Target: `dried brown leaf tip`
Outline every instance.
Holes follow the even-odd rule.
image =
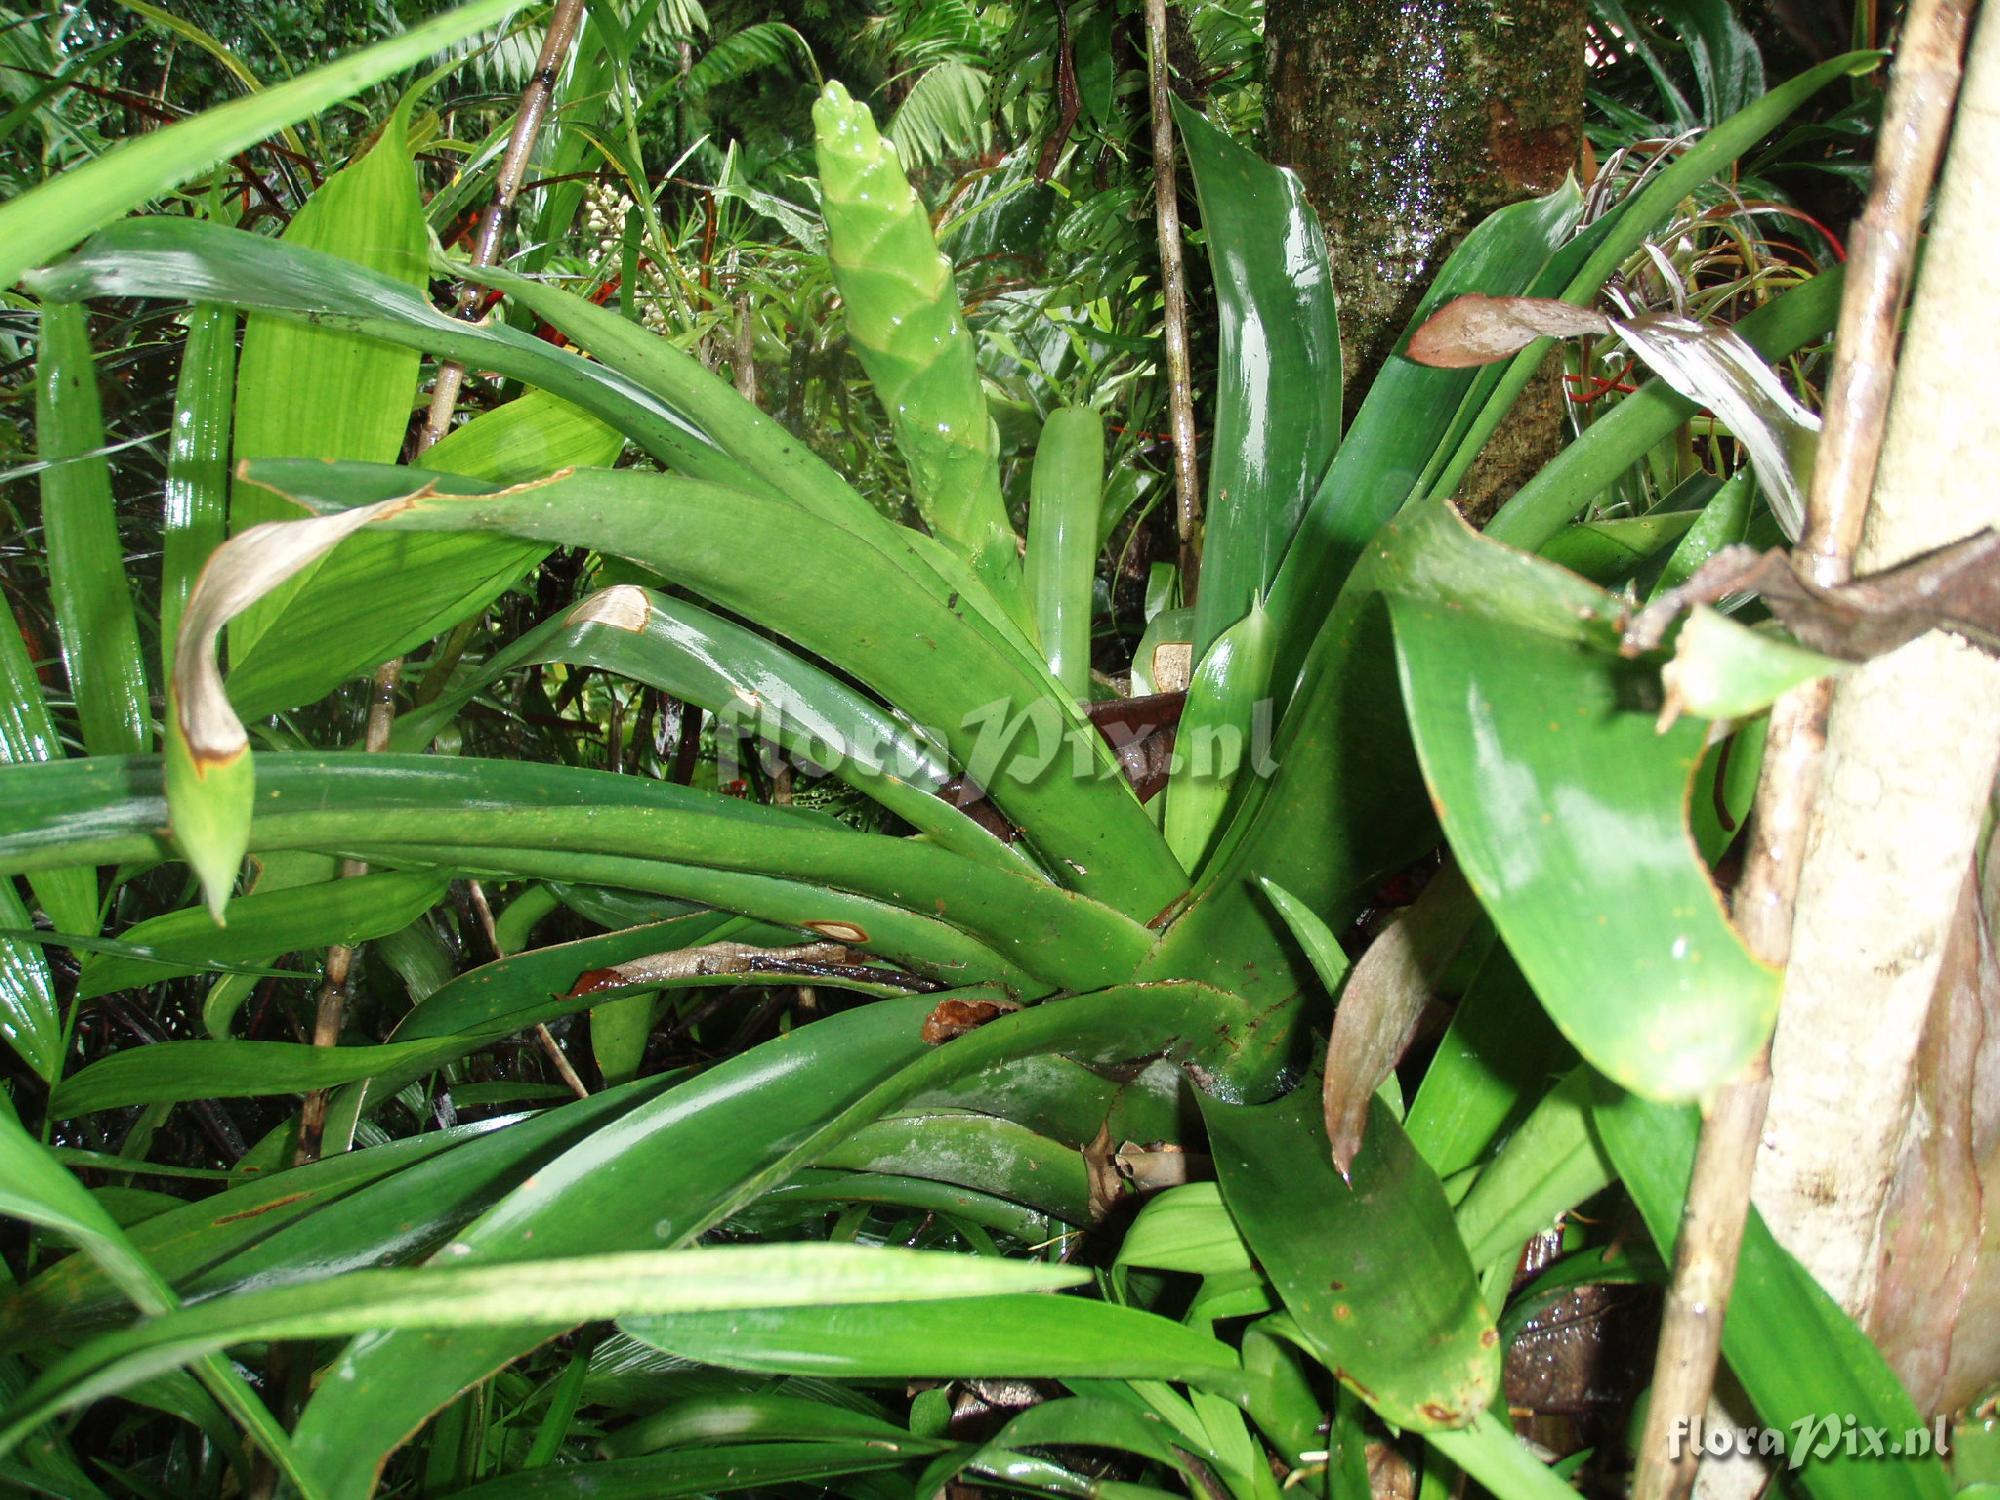
[[[1594,311],[1554,299],[1466,294],[1452,300],[1429,317],[1412,336],[1404,353],[1416,363],[1443,368],[1464,368],[1488,364],[1511,356],[1541,337],[1571,337],[1612,332],[1609,320]]]
[[[1000,1002],[977,1000],[948,999],[939,1003],[925,1020],[921,1035],[926,1045],[938,1045],[970,1032],[1017,1008]]]

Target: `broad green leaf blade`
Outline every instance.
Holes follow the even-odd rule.
[[[664,1449],[697,1447],[734,1439],[803,1441],[856,1438],[911,1444],[915,1452],[938,1451],[947,1443],[912,1437],[910,1430],[865,1412],[793,1395],[748,1392],[724,1396],[691,1397],[631,1422],[606,1436],[599,1445],[606,1457],[614,1459],[639,1456]]]
[[[49,1417],[241,1342],[324,1337],[376,1330],[487,1330],[499,1326],[563,1325],[634,1314],[705,1315],[717,1310],[810,1304],[816,1311],[829,1304],[963,1297],[975,1308],[992,1296],[1071,1286],[1088,1279],[1088,1272],[1030,1261],[830,1244],[716,1247],[694,1250],[561,1257],[522,1265],[442,1265],[413,1269],[357,1270],[330,1281],[250,1291],[154,1316],[133,1328],[101,1336],[52,1364],[8,1411],[0,1433],[0,1452]]]
[[[1386,1420],[1422,1432],[1467,1425],[1500,1388],[1500,1346],[1439,1180],[1414,1150],[1389,1109],[1378,1102],[1347,1182],[1335,1171],[1326,1149],[1315,1090],[1301,1088],[1275,1103],[1259,1106],[1228,1105],[1204,1095],[1201,1102],[1225,1202],[1250,1248],[1278,1290],[1309,1349]]]
[[[1093,1219],[1089,1172],[1079,1150],[1006,1119],[969,1113],[916,1113],[891,1117],[863,1127],[814,1161],[817,1166],[909,1176],[967,1187],[1016,1202],[1072,1224],[1088,1224]]]
[[[1009,947],[1078,978],[1129,973],[1147,941],[1144,931],[1104,908],[1026,875],[969,860],[918,842],[855,832],[821,817],[610,773],[445,757],[311,755],[298,751],[262,759],[254,841],[260,849],[318,849],[355,854],[377,864],[452,868],[483,876],[576,881],[676,896],[860,947],[955,983],[991,979],[1033,994],[1047,988],[971,933],[990,925]],[[28,799],[0,829],[0,869],[32,869],[63,862],[63,850],[119,862],[172,857],[158,833],[164,810],[157,762],[95,761],[0,770],[0,806],[11,796]],[[87,831],[75,821],[81,808],[96,814]],[[761,873],[790,867],[793,879]]]
[[[1294,174],[1269,164],[1176,98],[1173,111],[1195,182],[1216,293],[1219,342],[1214,424],[1194,641],[1197,659],[1266,592],[1338,445],[1342,404],[1342,366],[1331,274],[1319,221]]]
[[[1499,1500],[1572,1500],[1577,1492],[1533,1455],[1502,1418],[1483,1410],[1467,1428],[1426,1433],[1425,1440]]]
[[[1610,1183],[1614,1172],[1593,1137],[1588,1116],[1594,1074],[1578,1067],[1551,1089],[1482,1171],[1456,1210],[1456,1222],[1473,1264],[1483,1271],[1503,1257],[1511,1264],[1525,1242],[1554,1223],[1558,1215],[1577,1206]]]
[[[1480,1160],[1498,1138],[1527,1114],[1552,1078],[1575,1062],[1574,1051],[1555,1028],[1503,944],[1495,942],[1463,997],[1408,1109],[1405,1125],[1413,1143],[1441,1178],[1450,1178]]]
[[[475,1],[281,85],[218,107],[116,147],[103,156],[66,171],[0,208],[0,285],[11,285],[25,271],[107,223],[193,178],[268,135],[324,109],[502,20],[513,8],[514,0]]]
[[[1249,1273],[1253,1268],[1251,1254],[1222,1200],[1218,1186],[1212,1183],[1191,1183],[1159,1193],[1145,1204],[1122,1240],[1116,1264],[1194,1273],[1205,1276]]]
[[[36,375],[36,436],[42,470],[43,529],[57,629],[85,746],[90,753],[101,755],[141,752],[149,746],[151,721],[133,606],[117,527],[86,311],[78,304],[50,301],[43,305]]]
[[[181,612],[195,579],[227,531],[232,412],[235,403],[236,315],[230,308],[200,304],[190,312],[173,409],[164,504],[161,610],[162,680],[170,680]]]
[[[1018,594],[1019,567],[999,483],[995,436],[977,368],[972,337],[961,316],[951,264],[938,252],[925,209],[912,190],[895,151],[878,136],[870,110],[832,82],[813,108],[830,265],[844,300],[848,333],[869,374],[909,467],[919,509],[935,534],[955,546],[1003,601]]]
[[[621,1318],[621,1329],[664,1352],[728,1368],[765,1372],[864,1378],[1042,1378],[1091,1377],[1183,1381],[1234,1396],[1247,1384],[1236,1352],[1211,1337],[1156,1314],[1074,1297],[1016,1296],[995,1300],[957,1300],[826,1308],[802,1306],[726,1316],[695,1314]]]
[[[245,319],[234,422],[236,463],[271,457],[391,462],[401,449],[416,396],[420,359],[417,350],[264,312]],[[397,109],[367,154],[323,182],[284,230],[284,243],[329,254],[421,293],[427,274],[427,232],[407,140],[405,110]],[[266,489],[238,482],[230,499],[230,530],[238,534],[259,523],[297,515],[296,508]],[[244,656],[285,609],[305,580],[298,577],[236,618],[230,635],[234,653]]]
[[[548,554],[546,545],[500,537],[428,535],[360,537],[321,560],[292,594],[290,604],[247,651],[232,655],[229,692],[248,717],[312,701],[391,657],[405,653],[490,605]],[[426,452],[426,462],[439,471],[505,484],[528,483],[567,468],[608,466],[618,458],[624,439],[600,419],[560,398],[534,389],[459,426]]]
[[[1751,956],[1730,925],[1689,832],[1685,805],[1703,747],[1705,726],[1686,721],[1658,734],[1655,669],[1619,657],[1608,625],[1619,603],[1562,571],[1479,538],[1440,505],[1426,504],[1391,525],[1382,541],[1404,693],[1427,783],[1461,867],[1551,1016],[1588,1062],[1635,1093],[1666,1100],[1695,1099],[1742,1068],[1768,1037],[1777,1009],[1777,976]]]
[[[1919,1412],[1875,1345],[1775,1239],[1753,1207],[1747,1222],[1723,1333],[1723,1353],[1765,1424],[1793,1436],[1801,1423],[1819,1424],[1829,1413],[1898,1435],[1923,1426]],[[1593,1113],[1600,1137],[1669,1264],[1692,1169],[1699,1125],[1695,1109],[1664,1106],[1606,1088]],[[1806,1458],[1790,1479],[1818,1500],[1941,1500],[1951,1489],[1937,1456],[1887,1458],[1849,1455],[1836,1445],[1830,1454]]]
[[[241,897],[232,905],[230,927],[218,930],[204,909],[187,909],[144,921],[120,934],[120,942],[150,951],[155,957],[92,955],[85,960],[77,991],[82,1000],[204,969],[213,961],[258,961],[296,950],[321,948],[333,943],[356,944],[403,927],[441,899],[447,878],[431,871],[381,873]]]
[[[1055,679],[1080,702],[1090,699],[1092,584],[1098,545],[1098,523],[1104,466],[1103,420],[1089,407],[1065,407],[1052,412],[1044,423],[1034,461],[1025,560],[1027,583],[1040,645]]]

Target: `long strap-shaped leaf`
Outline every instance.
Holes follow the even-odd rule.
[[[1205,1096],[1201,1101],[1229,1214],[1280,1293],[1307,1347],[1390,1423],[1421,1431],[1464,1426],[1491,1400],[1500,1382],[1500,1345],[1442,1187],[1386,1108],[1378,1103],[1347,1182],[1336,1172],[1326,1149],[1317,1089],[1304,1088],[1266,1106],[1227,1105]]]
[[[739,468],[667,404],[618,373],[499,323],[471,325],[452,318],[408,286],[331,255],[195,219],[139,218],[112,225],[60,265],[33,273],[28,282],[50,297],[132,296],[197,301],[296,315],[518,379],[576,403],[619,429],[644,450],[681,471],[723,482],[747,483]]]
[[[0,1432],[0,1453],[49,1417],[243,1342],[342,1335],[370,1329],[448,1330],[512,1325],[561,1324],[640,1313],[656,1314],[832,1304],[988,1296],[1073,1285],[1089,1276],[1085,1271],[1003,1258],[833,1244],[716,1247],[679,1251],[581,1255],[527,1266],[443,1264],[417,1269],[356,1270],[332,1281],[252,1291],[160,1314],[135,1327],[102,1336],[51,1365],[9,1410]]]
[[[1173,109],[1200,201],[1216,295],[1219,338],[1216,399],[1194,643],[1196,660],[1265,593],[1339,444],[1342,401],[1342,363],[1331,274],[1321,227],[1296,175],[1266,162],[1176,98]]]
[[[780,502],[687,479],[625,471],[581,471],[491,495],[451,477],[377,466],[271,463],[256,469],[261,479],[315,509],[335,513],[391,499],[371,524],[395,529],[497,532],[594,548],[636,561],[736,612],[764,622],[851,673],[950,747],[959,766],[1021,827],[1057,879],[1140,920],[1151,919],[1181,892],[1178,869],[1097,733],[1065,694],[1048,692],[1046,669],[993,649],[984,633],[968,627],[965,603],[915,575],[883,567],[869,544]]]
[[[0,1112],[0,1211],[53,1230],[78,1243],[141,1311],[154,1316],[174,1309],[178,1299],[153,1267],[135,1250],[105,1209],[22,1128],[8,1107]],[[248,1432],[308,1500],[326,1493],[301,1466],[287,1435],[233,1365],[219,1353],[201,1354],[196,1372],[217,1399]],[[11,1423],[0,1439],[1,1452],[42,1419]]]
[[[86,749],[93,754],[135,753],[147,748],[151,732],[145,676],[110,484],[95,365],[84,309],[72,303],[51,301],[43,306],[37,367],[36,426],[42,473],[43,528],[57,630]]]
[[[448,695],[397,722],[391,746],[419,749],[465,705],[505,674],[528,664],[556,662],[590,665],[648,685],[717,714],[719,730],[756,734],[821,765],[947,849],[1029,871],[1025,859],[936,792],[952,774],[940,751],[872,701],[785,648],[696,605],[632,585],[620,585],[589,598],[531,631],[471,673],[460,673]]]
[[[767,1191],[828,1146],[918,1095],[1010,1060],[1063,1050],[1099,1064],[1164,1053],[1216,1065],[1249,1017],[1236,999],[1194,983],[1125,987],[1026,1008],[939,1047],[925,1047],[919,1033],[933,1002],[887,1000],[819,1022],[726,1062],[572,1150],[454,1239],[468,1264],[644,1246],[678,1246]],[[462,1331],[449,1342],[396,1332],[349,1345],[309,1404],[296,1433],[302,1454],[338,1500],[364,1500],[389,1453],[431,1412],[463,1388],[558,1330],[546,1327],[534,1333]]]
[[[1125,977],[1151,942],[1147,931],[1105,907],[1027,874],[972,860],[916,841],[859,833],[825,819],[758,808],[727,797],[617,775],[465,758],[288,754],[261,757],[253,841],[260,847],[379,851],[391,863],[431,863],[680,894],[790,926],[813,926],[832,939],[892,953],[899,934],[870,931],[836,897],[840,890],[973,936],[946,962],[972,966],[961,982],[1007,976],[1009,962],[1067,988],[1090,988]],[[119,861],[160,857],[161,779],[156,761],[96,761],[0,770],[0,868],[27,870],[82,857]],[[805,909],[775,910],[755,897],[758,881],[788,888]],[[1001,956],[1001,974],[979,965],[980,954]],[[701,871],[731,877],[703,884]]]

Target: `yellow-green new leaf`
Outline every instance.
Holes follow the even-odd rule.
[[[235,417],[235,452],[238,463],[273,456],[393,462],[402,448],[417,392],[421,355],[414,349],[272,313],[252,313],[245,321]],[[428,271],[428,234],[407,139],[405,110],[398,109],[368,153],[322,183],[285,231],[285,243],[330,253],[410,287],[424,287]],[[299,514],[296,507],[264,488],[238,483],[230,501],[231,531]],[[247,612],[231,631],[234,654],[245,657],[291,602],[303,583],[298,581]]]

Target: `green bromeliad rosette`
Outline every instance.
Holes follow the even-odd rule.
[[[918,509],[934,535],[964,555],[1011,613],[1021,614],[1019,549],[1000,492],[996,437],[980,382],[973,340],[960,311],[951,264],[938,249],[925,208],[909,184],[893,143],[881,137],[869,111],[836,82],[828,84],[813,110],[830,262],[846,308],[848,333],[890,419],[898,447],[907,461]]]

